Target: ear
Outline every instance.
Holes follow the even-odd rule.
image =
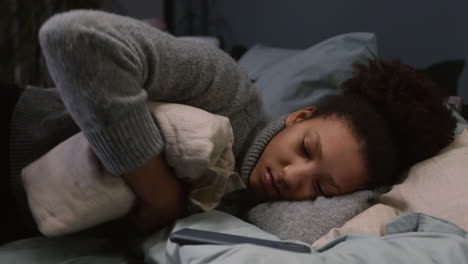
[[[309,108],[305,108],[292,113],[286,118],[285,122],[285,126],[287,127],[295,123],[302,121],[302,120],[310,118],[316,110],[316,107],[307,107]]]

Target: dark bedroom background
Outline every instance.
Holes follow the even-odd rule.
[[[379,55],[384,58],[400,58],[405,62],[431,74],[436,81],[443,84],[447,94],[463,96],[465,105],[468,104],[468,67],[464,66],[468,58],[468,34],[466,34],[468,22],[468,1],[464,0],[440,1],[436,0],[390,1],[374,1],[370,0],[354,1],[335,0],[321,1],[299,0],[292,1],[270,0],[139,0],[26,0],[18,1],[2,0],[0,4],[0,82],[2,86],[31,84],[45,86],[53,85],[47,76],[37,40],[37,32],[42,22],[54,13],[77,8],[88,8],[99,9],[143,19],[178,36],[196,35],[211,36],[219,39],[223,49],[237,58],[247,48],[257,43],[284,48],[305,48],[337,34],[354,31],[376,32],[379,48]]]

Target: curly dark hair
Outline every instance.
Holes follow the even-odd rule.
[[[379,59],[371,59],[363,63],[354,64],[355,75],[342,84],[343,95],[331,96],[323,100],[317,107],[316,117],[342,118],[349,126],[358,140],[363,143],[363,154],[367,162],[369,183],[370,187],[394,184],[402,171],[415,163],[431,157],[453,140],[453,133],[456,123],[450,111],[443,103],[443,97],[435,83],[427,76],[418,72],[410,66],[403,64],[398,60],[386,61]]]

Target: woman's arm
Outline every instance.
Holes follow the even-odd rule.
[[[183,189],[181,185],[171,172],[164,170],[162,155],[164,140],[146,105],[147,100],[187,104],[230,117],[240,112],[248,112],[260,107],[257,93],[245,74],[230,57],[220,50],[204,45],[177,39],[143,23],[129,18],[97,11],[73,11],[55,16],[47,21],[42,27],[39,34],[41,45],[49,70],[67,110],[85,134],[94,151],[108,171],[115,175],[123,175],[142,202],[140,206],[147,216],[149,211],[154,217],[169,216],[169,222],[173,218],[184,214],[183,210],[171,211],[181,205]],[[245,109],[250,102],[254,102],[254,107]]]
[[[163,150],[164,141],[146,105],[147,101],[163,101],[190,105],[229,117],[239,112],[244,111],[249,101],[259,101],[257,93],[244,71],[226,54],[220,50],[209,46],[175,38],[159,30],[134,19],[97,11],[73,11],[52,17],[42,27],[39,34],[41,46],[51,75],[69,112],[87,137],[94,150],[106,168],[115,175],[121,175],[141,166]]]
[[[141,167],[124,175],[124,178],[130,187],[138,193],[139,201],[133,213],[132,217],[138,230],[144,233],[152,231],[157,228],[187,215],[187,195],[184,187],[180,180],[174,174],[173,169],[169,167],[166,161],[162,155],[158,155],[157,157],[152,159]],[[153,174],[157,170],[157,177]]]

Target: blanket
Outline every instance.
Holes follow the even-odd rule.
[[[40,232],[47,236],[61,235],[79,231],[121,217],[130,211],[135,202],[135,195],[122,178],[110,175],[103,167],[93,152],[83,133],[78,133],[62,143],[23,169],[22,177],[30,209]],[[175,175],[189,185],[189,211],[196,212],[210,210],[216,207],[225,193],[246,188],[239,176],[234,170],[235,159],[232,151],[233,133],[228,118],[186,105],[153,102],[148,104],[153,116],[165,139],[165,156],[169,165],[175,170]]]
[[[10,243],[0,248],[0,263],[45,263],[49,264],[62,263],[187,263],[199,264],[214,263],[287,263],[291,264],[308,263],[338,263],[359,264],[376,263],[387,264],[400,263],[404,264],[425,263],[468,263],[468,233],[452,223],[425,214],[413,213],[402,214],[387,226],[388,234],[382,237],[363,234],[353,234],[340,237],[319,248],[311,248],[311,253],[298,253],[248,244],[224,245],[220,246],[206,245],[181,246],[168,241],[169,234],[183,228],[191,228],[215,231],[266,239],[279,240],[276,236],[268,233],[231,215],[212,210],[208,212],[199,213],[177,221],[174,226],[165,228],[142,240],[134,240],[128,243],[124,240],[82,235],[48,238],[34,238]]]

